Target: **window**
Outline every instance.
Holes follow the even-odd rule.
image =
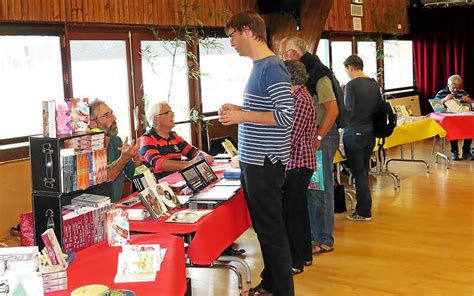
[[[331,41],[332,64],[332,69],[336,77],[341,84],[346,84],[350,80],[345,71],[345,67],[344,67],[343,63],[347,57],[349,57],[352,53],[352,41]]]
[[[376,42],[372,41],[357,41],[358,56],[364,61],[364,67],[363,72],[368,76],[372,78],[377,79],[377,63],[376,56],[377,58]]]
[[[316,53],[322,63],[328,67],[330,67],[330,63],[329,46],[329,40],[327,39],[320,39]]]
[[[42,133],[42,100],[64,100],[64,92],[60,40],[60,36],[24,36],[0,36],[0,66],[1,96],[4,104],[0,111],[0,116],[3,126],[0,132],[0,139],[12,138]]]
[[[384,40],[384,86],[385,90],[404,87],[411,87],[414,85],[413,72],[413,64],[412,41],[406,40]]]
[[[131,125],[129,107],[129,91],[126,49],[126,42],[121,40],[72,40],[70,44],[73,94],[75,98],[89,98],[90,103],[96,98],[103,100],[113,110],[116,117],[120,137],[123,138],[127,137],[131,140]]]
[[[148,105],[163,101],[168,101],[174,112],[176,122],[189,120],[189,96],[185,42],[183,41],[141,41],[142,68],[143,86],[143,92]],[[178,124],[174,129],[177,133],[191,144],[191,132],[189,123],[182,126]]]
[[[212,50],[201,43],[199,49],[200,55],[201,85],[202,105],[203,113],[217,111],[223,103],[228,103],[235,104],[241,106],[243,102],[243,92],[252,67],[252,61],[248,58],[239,56],[235,49],[231,46],[228,38],[209,38],[219,45],[220,50],[214,49]]]

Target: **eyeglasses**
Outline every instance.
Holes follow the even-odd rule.
[[[232,41],[234,38],[234,36],[233,35],[239,30],[237,29],[233,30],[228,36]]]
[[[282,53],[281,56],[282,58],[286,58],[288,56],[289,52],[293,50],[294,49],[288,49]]]
[[[170,110],[168,111],[154,115],[156,116],[167,115],[171,113],[175,114],[174,113],[172,110]]]
[[[110,118],[114,115],[112,110],[111,110],[107,112],[102,115],[97,117],[93,119],[90,120],[95,120],[103,118],[105,119],[109,119]]]

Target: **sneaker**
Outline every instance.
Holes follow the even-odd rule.
[[[455,161],[456,161],[460,160],[459,154],[457,153],[453,153],[452,156],[452,160]]]
[[[474,160],[474,158],[472,154],[468,153],[464,154],[463,155],[463,159],[470,160]]]
[[[353,214],[346,216],[347,221],[348,220],[355,221],[371,221],[372,219],[372,217],[365,217],[361,216],[356,212],[353,213]]]

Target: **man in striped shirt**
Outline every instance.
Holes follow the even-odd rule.
[[[210,165],[214,161],[213,157],[206,154],[195,147],[189,144],[181,137],[171,130],[175,126],[174,119],[174,113],[167,102],[160,102],[150,106],[147,116],[148,121],[152,124],[152,128],[146,132],[141,138],[141,146],[139,152],[145,163],[155,175],[156,179],[158,180],[172,173],[187,167],[198,160],[198,154],[202,153]],[[182,160],[183,156],[187,160]]]
[[[260,243],[264,264],[264,269],[261,274],[262,280],[259,285],[249,290],[249,295],[261,294],[286,295],[294,295],[290,249],[282,214],[282,191],[285,173],[285,166],[288,162],[291,144],[290,139],[294,105],[291,95],[289,75],[283,63],[266,45],[266,29],[264,21],[256,12],[242,12],[231,17],[224,28],[231,40],[231,44],[241,56],[245,56],[253,59],[253,67],[244,91],[243,107],[225,103],[219,110],[220,117],[219,121],[224,125],[239,124],[238,145],[240,165],[242,173],[241,181],[254,228]]]

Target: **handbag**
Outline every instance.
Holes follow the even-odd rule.
[[[347,211],[346,203],[345,198],[345,194],[344,185],[341,184],[336,180],[334,187],[334,212],[337,213],[343,213]]]

